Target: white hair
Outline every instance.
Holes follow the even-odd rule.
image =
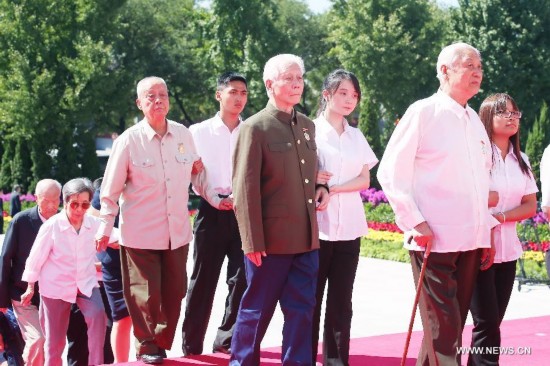
[[[447,46],[443,48],[438,57],[436,68],[437,76],[441,83],[443,83],[445,75],[442,73],[441,68],[444,65],[448,67],[452,66],[456,61],[460,57],[464,55],[465,51],[474,51],[479,57],[481,60],[481,56],[480,51],[468,44],[463,42],[458,42]]]
[[[137,97],[140,98],[143,93],[147,90],[150,85],[157,84],[163,84],[167,89],[167,85],[164,79],[155,76],[151,76],[143,79],[138,82],[136,90],[137,92]]]
[[[275,80],[291,66],[294,65],[298,65],[303,75],[305,72],[305,68],[303,60],[301,57],[291,54],[279,54],[274,56],[267,61],[264,67],[263,78],[264,86],[267,80]]]
[[[61,184],[57,181],[53,179],[43,179],[38,182],[35,188],[35,194],[36,196],[40,196],[53,189],[56,189],[58,192],[58,196],[61,192],[62,188]]]

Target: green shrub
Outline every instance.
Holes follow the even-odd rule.
[[[374,207],[372,203],[364,203],[365,213],[368,221],[373,221],[381,223],[395,223],[395,216],[392,209],[390,205],[386,203],[381,203]]]
[[[390,260],[394,261],[403,262],[410,262],[409,254],[407,250],[403,248],[403,244],[401,242],[377,240],[377,241],[364,237],[363,237],[361,241],[361,248],[360,255],[366,257]]]

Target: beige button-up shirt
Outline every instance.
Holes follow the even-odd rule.
[[[185,126],[169,120],[166,134],[162,137],[153,130],[146,119],[128,129],[116,139],[106,169],[101,190],[101,205],[100,216],[102,223],[98,231],[98,236],[109,235],[120,207],[120,218],[121,244],[129,248],[159,250],[176,249],[192,241],[192,233],[187,205],[192,166],[194,161],[198,158],[191,134]]]

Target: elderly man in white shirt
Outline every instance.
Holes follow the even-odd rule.
[[[423,260],[428,260],[420,304],[420,310],[424,331],[424,337],[418,358],[417,365],[460,365],[460,357],[455,348],[461,346],[462,333],[468,312],[475,279],[481,263],[486,267],[492,262],[490,228],[498,223],[488,211],[489,175],[491,164],[491,146],[486,132],[477,114],[467,103],[479,90],[483,74],[480,52],[466,43],[456,43],[443,48],[437,60],[437,75],[440,81],[440,89],[433,96],[416,102],[409,107],[393,133],[379,167],[378,178],[395,213],[397,223],[405,233],[405,247],[410,250],[414,278],[417,283]]]

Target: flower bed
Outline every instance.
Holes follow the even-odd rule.
[[[404,262],[409,262],[408,252],[403,247],[403,233],[395,223],[395,216],[383,192],[371,188],[361,192],[370,233],[362,239],[361,248],[361,255],[376,258],[394,260]],[[518,233],[523,244],[523,268],[526,278],[540,280],[547,280],[548,276],[545,265],[546,253],[550,248],[550,229],[547,221],[541,211],[531,219],[518,223]],[[518,263],[518,275],[520,275],[520,267]]]

